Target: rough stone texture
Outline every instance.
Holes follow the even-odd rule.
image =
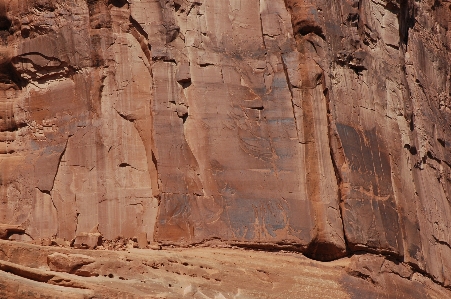
[[[100,233],[83,233],[77,236],[76,235],[73,246],[76,248],[80,248],[93,249],[95,248],[102,243],[101,241],[101,237]]]
[[[451,3],[442,0],[59,0],[0,0],[0,238],[45,245],[66,246],[67,241],[79,248],[158,248],[162,246],[197,246],[211,241],[249,248],[297,251],[314,260],[350,262],[339,271],[320,274],[312,285],[328,277],[344,292],[342,298],[396,297],[395,290],[410,298],[442,298],[446,288],[451,288],[451,140],[451,56]],[[41,296],[58,297],[67,285],[88,291],[73,292],[73,298],[115,294],[100,281],[80,281],[47,273],[31,261],[16,267],[10,255],[0,267],[0,284],[9,285],[1,296],[10,298],[24,278],[46,283]],[[204,296],[234,297],[243,289],[232,289]],[[38,293],[39,286],[31,282],[17,297]],[[178,298],[180,294],[161,285],[161,296]],[[59,258],[66,261],[59,269],[70,269],[72,258]],[[45,249],[15,245],[20,250],[37,251]],[[277,260],[280,256],[262,253],[262,259]],[[183,295],[194,296],[194,286]],[[207,271],[206,277],[213,279],[214,271]],[[50,289],[47,283],[60,284]]]
[[[204,248],[152,250],[133,249],[121,252],[117,251],[81,250],[39,246],[6,241],[0,241],[2,248],[0,252],[0,298],[175,298],[238,298],[313,298],[340,299],[363,298],[417,298],[442,299],[451,297],[451,291],[439,286],[429,278],[413,270],[407,264],[388,260],[380,255],[366,255],[340,259],[327,263],[314,261],[295,253],[274,253],[240,249],[222,248]]]
[[[88,256],[77,254],[71,254],[67,255],[55,252],[55,253],[48,255],[47,260],[50,270],[58,272],[74,273],[79,276],[79,269],[84,266],[96,262],[93,258]]]

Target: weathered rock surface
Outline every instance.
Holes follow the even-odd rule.
[[[407,264],[389,260],[380,255],[358,255],[325,263],[311,260],[299,254],[278,252],[279,253],[227,248],[212,248],[170,249],[153,251],[138,249],[134,249],[124,252],[117,251],[79,250],[51,247],[42,247],[15,242],[0,241],[2,248],[0,255],[0,298],[7,298],[63,298],[274,298],[432,298],[437,299],[450,298],[451,292],[439,286],[429,278],[415,271]],[[73,264],[78,264],[77,271],[73,271]],[[61,265],[55,269],[55,261]],[[84,273],[91,273],[90,278]]]
[[[319,272],[307,280],[303,265],[287,261],[303,257],[241,251],[263,261],[248,261],[234,251],[216,252],[225,256],[214,263],[245,263],[242,270],[268,279],[272,286],[284,276],[290,281],[279,288],[289,297],[304,297],[300,287],[331,283],[330,294],[323,288],[309,292],[309,297],[360,298],[384,297],[399,298],[446,298],[451,287],[451,140],[451,29],[451,3],[444,0],[195,0],[0,0],[0,238],[46,245],[66,246],[66,240],[78,248],[123,249],[165,247],[162,252],[148,250],[135,253],[143,259],[186,255],[193,259],[216,254],[211,249],[169,250],[164,246],[197,246],[214,242],[249,248],[297,251],[314,260],[333,261],[328,264],[312,262],[310,270]],[[86,264],[72,255],[79,251],[61,250],[67,256],[51,255],[54,249],[0,241],[2,297],[41,296],[59,297],[66,287],[80,288],[70,293],[75,298],[110,296],[120,289],[111,288],[99,261]],[[204,271],[211,283],[205,289],[195,280],[181,287],[182,294],[167,285],[173,276],[165,276],[158,287],[142,284],[154,274],[139,274],[140,263],[122,287],[133,296],[187,297],[264,297],[254,280],[245,281],[231,271],[228,282],[215,289],[215,271]],[[30,259],[20,262],[21,252],[46,252],[52,266]],[[257,272],[258,264],[269,264],[271,260],[292,266],[293,271],[278,266]],[[120,253],[109,252],[102,258],[106,264],[120,257]],[[267,278],[269,270],[278,271],[279,278]],[[74,278],[78,273],[99,277]],[[14,255],[4,253],[16,245]],[[27,285],[20,291],[16,291],[19,284]],[[100,259],[100,253],[87,252]],[[117,269],[113,263],[104,269]],[[345,260],[345,266],[333,268]]]

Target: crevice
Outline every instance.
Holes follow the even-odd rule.
[[[172,63],[176,65],[177,65],[177,61],[173,58],[171,58],[167,56],[152,56],[152,61],[162,61],[168,63]]]
[[[421,159],[414,163],[414,168],[416,168],[422,170],[424,169],[424,165],[426,165],[428,158],[429,159],[435,161],[439,164],[442,164],[442,162],[447,166],[451,168],[451,163],[445,160],[441,160],[441,159],[436,157],[431,151],[427,151],[427,152]],[[432,168],[436,169],[436,167],[431,164],[427,164],[429,166]],[[405,147],[406,148],[407,144]]]
[[[350,25],[348,26],[355,27],[359,28],[360,14],[358,12],[353,12],[349,13],[346,19],[346,22]]]
[[[443,245],[449,248],[450,249],[451,249],[451,245],[448,242],[444,241],[441,240],[436,237],[437,236],[432,235],[432,236],[434,239],[436,243]]]
[[[396,50],[399,50],[399,45],[392,44],[388,43],[386,43],[387,46],[392,48]]]
[[[343,67],[348,67],[348,68],[353,70],[357,75],[360,75],[362,71],[367,70],[367,68],[364,64],[364,57],[358,57],[359,52],[358,51],[351,53],[345,51],[341,51],[336,55],[336,59],[335,60],[337,64]]]
[[[314,238],[309,244],[303,254],[310,259],[324,262],[336,260],[342,257],[347,255],[347,251],[346,248],[343,250],[336,245],[331,242],[323,241],[318,240],[318,238]]]
[[[297,253],[301,253],[305,252],[306,246],[300,244],[288,242],[286,243],[282,242],[276,243],[255,243],[235,242],[230,242],[230,245],[238,247],[247,250],[252,250],[270,252],[276,252],[287,251]],[[315,259],[309,258],[313,260]]]
[[[0,31],[5,31],[9,32],[10,29],[12,24],[11,20],[5,16],[0,16]]]
[[[447,285],[445,285],[445,283],[438,280],[435,277],[419,267],[420,266],[412,262],[407,262],[406,264],[411,267],[411,269],[415,272],[420,274],[430,279],[431,281],[439,286],[451,291],[451,286]]]
[[[440,0],[435,0],[431,8],[433,10],[435,10],[443,5]]]
[[[417,148],[414,146],[409,145],[411,144],[406,144],[405,143],[404,148],[408,149],[411,155],[417,155],[418,153]]]
[[[447,146],[447,142],[444,140],[440,138],[437,138],[437,140],[442,147],[446,148]]]
[[[399,4],[395,2],[390,2],[390,1],[383,5],[385,9],[392,13],[393,14],[399,14],[400,10],[400,6]]]
[[[264,107],[262,106],[258,106],[254,107],[245,107],[245,109],[257,110],[260,111],[264,110]]]
[[[193,9],[193,8],[202,6],[203,3],[202,3],[198,1],[194,1],[190,3],[190,7],[188,8],[187,13],[186,15],[188,16],[191,12]],[[198,15],[200,16],[204,14],[201,14],[199,11],[197,14]]]
[[[341,221],[343,232],[343,236],[345,244],[345,251],[349,253],[349,243],[347,239],[345,228],[343,207],[344,203],[344,195],[342,194],[343,184],[343,179],[338,165],[336,155],[339,154],[334,152],[333,139],[335,135],[338,144],[339,140],[339,137],[333,129],[333,123],[330,98],[329,91],[326,87],[323,92],[326,103],[328,130],[329,149],[330,157],[334,171],[335,176],[337,184],[337,189],[338,205]]]
[[[314,34],[318,36],[322,39],[325,40],[326,38],[324,33],[322,27],[318,25],[308,21],[302,21],[295,25],[295,28],[297,28],[296,32],[300,35],[302,36],[306,36],[309,34]]]
[[[263,23],[261,12],[262,11],[261,6],[262,6],[261,1],[263,0],[259,0],[259,16],[261,29],[263,45],[265,49],[267,49],[265,41],[265,36],[264,32]]]
[[[22,226],[18,225],[4,224],[0,224],[0,240],[6,240],[13,234],[25,234],[25,230]]]
[[[78,212],[76,212],[76,222],[74,236],[77,236],[77,233],[79,221],[78,217],[79,219],[80,213]],[[70,247],[73,247],[75,240],[75,238],[71,241]],[[75,193],[74,200],[74,204],[76,207],[76,195]]]
[[[59,157],[58,164],[53,180],[52,187],[48,192],[49,195],[52,195],[49,193],[53,190],[55,183],[55,181],[61,166],[62,160],[67,148],[70,137],[69,135],[68,139],[67,139],[63,150]],[[52,197],[52,201],[53,203],[53,199]],[[54,202],[53,204],[55,205]],[[43,192],[42,190],[41,192]]]
[[[135,30],[147,40],[148,40],[148,34],[143,28],[139,22],[137,21],[130,15],[129,19],[130,23]]]
[[[377,285],[376,281],[369,275],[365,274],[360,271],[356,270],[350,270],[352,271],[347,271],[348,274],[357,278],[359,278],[367,281],[374,285]]]
[[[284,0],[285,7],[291,16],[291,20],[293,31],[293,37],[299,36],[303,36],[302,37],[306,36],[310,34],[314,34],[320,37],[321,39],[326,40],[323,28],[318,24],[314,21],[305,19],[295,22],[294,23],[293,12],[298,4],[294,1],[287,2],[289,0]]]
[[[36,9],[41,12],[53,12],[57,9],[56,4],[57,3],[51,3],[54,1],[36,1],[35,6]]]
[[[349,248],[348,255],[348,257],[351,257],[355,255],[360,255],[369,254],[380,255],[384,257],[386,259],[392,261],[400,262],[404,262],[404,257],[398,253],[390,250],[389,249],[385,249],[373,247],[368,247],[368,246],[364,244],[354,243],[353,245],[350,241],[348,248]]]
[[[177,81],[181,86],[184,90],[185,89],[191,86],[192,84],[192,83],[191,79],[187,79],[185,80],[186,79]]]
[[[399,30],[400,43],[402,43],[405,51],[407,48],[409,36],[409,30],[413,28],[415,24],[415,6],[411,0],[401,0],[399,10],[398,16]]]
[[[434,160],[435,161],[441,164],[442,160],[433,155],[434,154],[430,151],[427,151],[426,155],[428,159]]]
[[[174,2],[174,8],[175,12],[179,12],[180,8],[181,10],[181,4],[180,4],[176,2]],[[183,10],[180,11],[182,13],[185,11]]]
[[[56,61],[60,63],[61,64],[65,62],[61,60],[60,59],[55,57],[47,56],[39,52],[26,52],[28,53],[24,53],[18,56],[16,56],[16,58],[23,59],[27,59],[27,62],[33,63],[35,65],[33,61],[32,60],[27,58],[26,56],[34,55],[39,56],[40,56],[45,59],[49,61]]]
[[[8,46],[8,39],[10,35],[14,33],[11,26],[12,26],[12,23],[10,19],[5,16],[0,16],[0,44],[5,45],[3,46]]]
[[[155,166],[155,169],[158,173],[158,165],[157,160],[153,151],[151,153],[151,157],[152,161]]]
[[[143,171],[139,169],[138,169],[135,167],[125,162],[123,162],[117,165],[119,166],[117,167],[121,168],[125,168],[129,167],[133,169],[139,171]]]
[[[79,69],[71,65],[66,62],[54,57],[49,57],[36,52],[30,52],[13,58],[11,61],[11,66],[10,74],[17,76],[15,83],[20,87],[24,87],[31,82],[35,81],[42,84],[51,80],[65,78],[69,78],[79,71]],[[37,55],[47,60],[47,65],[42,65],[36,64],[33,60],[27,57],[30,55]],[[21,67],[28,64],[32,64],[32,69]]]
[[[281,56],[281,60],[285,76],[289,91],[290,92],[291,100],[292,107],[294,120],[296,129],[296,133],[298,142],[301,142],[301,139],[299,135],[299,131],[298,126],[299,126],[296,114],[296,106],[294,102],[293,87],[289,78],[289,76],[287,66],[284,60],[283,56]]]
[[[2,66],[0,66],[0,83],[10,85],[15,89],[21,89],[27,85],[26,81],[22,79],[18,72],[17,71],[14,67],[12,62],[10,62]]]
[[[179,84],[183,87],[181,88],[186,89],[191,86],[192,82],[191,84],[191,78],[190,80],[184,81],[179,82]]]
[[[128,4],[128,0],[109,0],[108,2],[109,6],[110,4],[116,7],[121,8],[127,4]]]
[[[152,57],[151,50],[152,48],[148,40],[148,34],[144,29],[141,24],[137,21],[130,15],[129,20],[130,23],[129,28],[130,32],[139,44],[142,51],[147,59],[147,63],[145,62],[143,58],[142,59],[148,69],[150,75],[152,75],[151,62],[152,64]]]
[[[114,109],[120,117],[129,122],[135,123],[133,122],[136,120],[134,116],[132,115],[126,115],[120,112],[115,108]]]
[[[178,117],[182,119],[184,125],[186,121],[187,120],[189,115],[188,116],[188,112],[184,113],[179,115],[178,113]]]
[[[180,27],[172,24],[168,24],[170,25],[162,25],[165,27],[166,31],[166,43],[168,44],[175,40],[179,35],[180,33]]]
[[[44,194],[51,195],[49,190],[42,190],[39,188],[37,188],[40,192]]]

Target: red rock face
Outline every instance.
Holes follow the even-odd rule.
[[[451,287],[450,203],[451,181],[451,127],[450,45],[451,6],[447,1],[375,0],[347,1],[299,0],[201,0],[65,0],[0,0],[0,238],[22,241],[66,240],[78,248],[90,248],[122,238],[139,238],[139,244],[190,246],[211,241],[250,248],[295,250],[315,260],[328,261],[363,253],[380,255],[394,270],[396,262],[441,286]],[[364,268],[376,269],[380,260],[371,256],[371,267],[359,258],[350,272],[365,278]],[[404,280],[413,276],[402,274]]]

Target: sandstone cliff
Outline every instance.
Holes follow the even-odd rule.
[[[184,247],[215,245],[297,252],[318,261],[348,261],[340,270],[372,285],[366,296],[397,296],[376,287],[418,291],[400,298],[435,296],[451,287],[451,127],[451,29],[451,2],[441,0],[59,0],[0,0],[0,238],[29,243],[67,245],[63,240],[78,248],[110,248],[117,238],[134,239],[142,247]],[[20,267],[38,268],[43,265],[21,261],[4,251],[0,269],[30,279]],[[357,283],[347,288],[339,273],[333,281],[341,285],[344,296],[359,296]],[[23,250],[50,253],[47,249],[26,245]],[[267,259],[282,260],[282,256],[268,254]],[[102,293],[102,286],[86,288]],[[238,296],[234,291],[221,296]],[[390,276],[397,276],[393,287]],[[332,278],[333,270],[324,270]]]

